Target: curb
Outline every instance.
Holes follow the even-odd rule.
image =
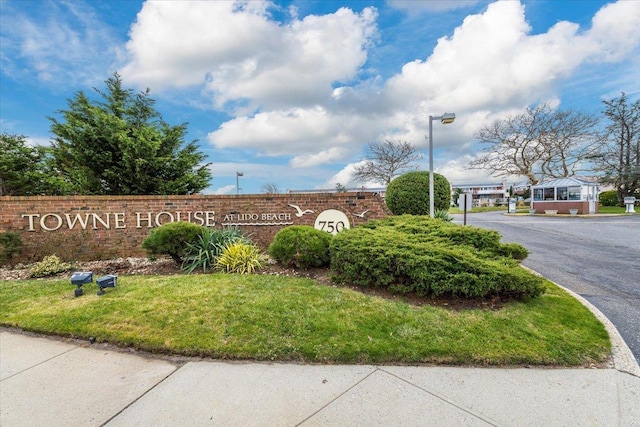
[[[611,343],[614,368],[619,371],[628,373],[640,378],[640,366],[636,360],[630,349],[616,328],[608,318],[603,313],[584,298],[575,292],[560,285],[556,284],[557,285],[579,301],[591,311],[604,325],[609,335]]]
[[[550,280],[545,277],[545,279],[562,289],[576,299],[592,312],[596,317],[605,327],[610,339],[612,350],[611,348],[614,369],[633,375],[640,378],[640,367],[633,354],[615,326],[600,310],[583,297],[571,290],[557,283]],[[539,276],[544,277],[544,276],[532,269],[521,266]]]

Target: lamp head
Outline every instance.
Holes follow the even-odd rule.
[[[71,278],[71,283],[72,285],[81,286],[85,284],[92,283],[93,281],[93,273],[91,272],[73,272]]]
[[[455,118],[455,113],[444,113],[441,117],[441,123],[444,124],[449,124],[454,122]]]
[[[77,286],[74,292],[75,297],[78,297],[84,294],[82,287],[84,284],[93,283],[93,272],[73,272],[71,278],[71,284]]]
[[[97,295],[102,295],[106,292],[104,292],[104,288],[111,287],[116,287],[117,283],[117,276],[115,275],[107,275],[97,279],[96,282],[99,288]]]

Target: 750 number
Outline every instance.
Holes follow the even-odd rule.
[[[319,226],[321,231],[325,231],[330,233],[339,232],[343,231],[345,227],[345,223],[342,221],[318,221]]]

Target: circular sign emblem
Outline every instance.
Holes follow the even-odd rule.
[[[318,215],[315,221],[314,227],[319,230],[328,232],[334,235],[344,230],[350,228],[350,224],[347,215],[341,211],[333,209],[325,210]]]

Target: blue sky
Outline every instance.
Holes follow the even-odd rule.
[[[602,110],[601,101],[625,92],[635,100],[640,94],[640,1],[553,0],[517,1],[436,0],[352,1],[144,1],[130,0],[94,1],[0,0],[0,131],[26,135],[32,144],[48,144],[50,120],[79,89],[90,94],[117,70],[122,75],[126,87],[142,90],[149,87],[165,120],[172,124],[188,122],[188,140],[196,139],[209,160],[214,177],[205,193],[230,194],[236,193],[236,172],[244,173],[239,182],[243,193],[259,193],[263,184],[274,184],[281,190],[360,186],[351,179],[352,168],[363,159],[366,145],[387,139],[411,142],[426,154],[418,168],[427,170],[428,116],[455,111],[457,120],[451,125],[434,124],[434,169],[454,183],[496,181],[484,172],[466,168],[480,148],[472,137],[480,128],[494,120],[543,102],[596,114]]]

